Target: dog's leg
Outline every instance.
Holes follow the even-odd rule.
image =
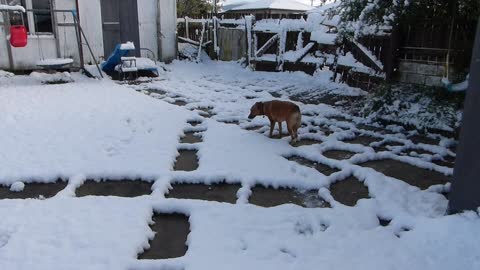
[[[294,132],[292,128],[292,125],[290,121],[287,121],[287,128],[288,132],[291,137],[293,143],[295,140],[295,136]]]
[[[271,120],[270,121],[270,136],[268,137],[272,138],[273,136],[273,131],[275,126],[275,122]]]
[[[279,130],[279,138],[282,138],[282,122],[278,122]]]

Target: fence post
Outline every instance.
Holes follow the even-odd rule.
[[[480,19],[477,26],[476,36],[470,71],[469,88],[468,87],[465,103],[465,107],[462,122],[462,127],[456,162],[451,190],[449,206],[449,213],[454,213],[469,210],[477,210],[480,206],[480,160],[478,156],[480,152],[480,143],[478,139],[480,135],[480,125],[478,125],[478,115],[480,115],[480,77],[477,75],[480,74]]]
[[[189,29],[188,16],[185,16],[185,38],[189,39],[190,38],[189,33]]]
[[[254,59],[254,56],[256,48],[253,48],[254,43],[253,38],[253,29],[255,21],[255,16],[251,15],[249,15],[244,17],[245,21],[246,32],[247,38],[247,58],[248,64],[250,67],[252,63],[252,59]]]

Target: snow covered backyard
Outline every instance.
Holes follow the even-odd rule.
[[[441,134],[423,134],[395,125],[386,126],[350,115],[342,109],[342,102],[310,104],[298,102],[303,114],[299,143],[291,144],[289,137],[268,138],[268,119],[258,117],[251,122],[247,117],[254,102],[295,97],[316,93],[343,97],[347,100],[363,95],[363,91],[328,81],[329,74],[279,73],[252,72],[236,63],[206,62],[200,64],[178,61],[166,66],[158,79],[142,78],[133,84],[91,79],[76,73],[15,75],[0,71],[0,185],[0,269],[103,269],[332,269],[480,269],[480,243],[475,236],[480,234],[480,218],[477,212],[446,216],[456,141]],[[172,259],[161,250],[180,254]],[[173,242],[181,242],[179,250],[174,250]],[[189,249],[181,251],[184,241]],[[161,242],[161,236],[173,241]]]

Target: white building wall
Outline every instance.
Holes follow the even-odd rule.
[[[142,48],[146,48],[152,51],[154,59],[158,59],[158,44],[157,25],[157,21],[156,19],[159,13],[157,7],[158,0],[137,0],[139,25],[140,47]],[[142,50],[141,53],[142,57],[152,58],[152,53]]]
[[[176,0],[138,0],[140,47],[147,48],[153,52],[155,58],[165,62],[169,62],[176,58],[177,52],[176,25]],[[12,48],[14,63],[14,69],[33,69],[37,68],[36,64],[39,60],[49,58],[57,58],[57,41],[59,45],[60,58],[74,58],[76,66],[79,66],[79,58],[76,34],[71,13],[56,13],[56,20],[58,24],[57,34],[58,42],[53,35],[43,36],[29,35],[28,45],[24,48]],[[102,21],[100,0],[80,0],[79,5],[80,21],[97,61],[105,60],[103,41]],[[8,54],[6,34],[4,27],[0,22],[0,69],[10,69]],[[75,0],[53,0],[55,9],[68,10],[75,9]],[[94,63],[88,48],[84,43],[83,50],[85,63]],[[142,57],[152,57],[151,53],[142,50]],[[61,24],[73,24],[68,27]]]
[[[176,0],[158,0],[159,11],[160,15],[158,19],[158,26],[159,48],[159,59],[167,63],[172,61],[176,58],[177,54],[177,25],[176,4]]]
[[[5,27],[3,24],[3,15],[1,11],[0,14],[0,69],[8,69],[10,68],[9,63],[8,53],[6,35],[5,37],[6,32]],[[1,0],[0,3],[2,3]]]
[[[103,37],[102,22],[101,7],[100,0],[84,0],[79,2],[80,23],[96,58],[101,60],[109,56],[104,56]],[[90,54],[86,45],[83,46],[85,63],[92,63],[93,65],[93,60]]]

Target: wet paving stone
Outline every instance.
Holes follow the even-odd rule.
[[[188,217],[182,214],[156,214],[152,217],[154,224],[149,227],[155,232],[154,240],[149,241],[150,248],[146,250],[141,254],[138,255],[138,259],[143,260],[149,259],[148,260],[176,258],[184,256],[188,250],[188,246],[186,244],[188,235],[190,231],[190,226]]]
[[[313,168],[325,175],[328,176],[336,172],[341,171],[337,169],[329,167],[329,166],[316,162],[310,160],[302,157],[296,156],[292,156],[287,158],[288,160],[296,162],[301,165]]]
[[[25,183],[25,187],[23,191],[19,192],[14,192],[10,191],[10,187],[4,186],[0,186],[0,199],[27,199],[50,198],[54,196],[66,187],[68,183],[62,181],[58,181],[54,183]]]
[[[360,135],[362,136],[358,136],[352,139],[346,140],[344,142],[352,144],[360,144],[365,146],[369,146],[372,143],[381,141],[381,139],[368,136],[366,136]]]
[[[152,191],[152,183],[140,180],[133,180],[111,181],[103,181],[99,182],[91,180],[88,180],[82,185],[76,189],[76,197],[95,196],[109,196],[124,197],[128,197],[132,198],[146,195],[150,195]]]
[[[345,205],[354,207],[360,199],[365,199],[370,198],[368,188],[364,184],[354,177],[351,176],[343,180],[335,183],[331,185],[330,190],[331,194],[335,200]]]
[[[424,190],[433,185],[446,184],[448,180],[447,176],[435,171],[424,169],[402,162],[390,159],[386,159],[382,160],[370,161],[358,165],[371,168],[386,175],[403,181],[413,186],[416,186],[423,190]]]
[[[306,146],[318,144],[321,144],[322,142],[322,141],[311,139],[302,139],[297,141],[291,144],[295,147]]]
[[[273,97],[278,98],[282,97],[282,94],[275,92],[269,92]]]
[[[317,190],[309,190],[305,191],[292,189],[282,188],[277,189],[264,187],[265,186],[256,186],[252,188],[252,193],[249,199],[249,203],[252,204],[263,207],[273,207],[285,204],[293,204],[301,206],[307,208],[327,208],[331,206],[328,203],[319,197]]]
[[[180,143],[186,143],[190,144],[203,142],[202,141],[202,137],[195,135],[195,133],[193,132],[187,132],[183,138],[182,136]]]
[[[251,131],[255,131],[260,129],[264,127],[265,126],[251,126],[253,127],[249,127],[245,128],[246,130]]]
[[[149,89],[145,89],[139,90],[145,92],[149,94],[153,94],[166,95],[166,91],[158,89],[157,89],[147,88]]]
[[[239,123],[239,120],[221,120],[223,121],[219,121],[219,122],[227,124],[232,124],[239,125],[240,121]]]
[[[438,139],[434,139],[426,136],[420,135],[415,135],[408,137],[413,143],[418,144],[420,143],[434,145],[438,145],[440,141]]]
[[[348,151],[340,150],[328,150],[330,151],[323,152],[322,155],[326,157],[331,159],[342,160],[349,159],[355,155],[357,153]]]
[[[358,124],[357,127],[359,129],[367,130],[369,131],[380,132],[384,130],[385,129],[379,128],[381,127],[372,126],[364,124]]]
[[[440,160],[437,160],[431,161],[435,164],[441,166],[453,168],[455,167],[455,162],[456,158],[451,156],[447,156]]]
[[[386,147],[388,146],[392,147],[397,146],[401,146],[405,145],[403,143],[395,142],[387,142],[377,147],[374,147],[374,149],[378,152],[387,151],[391,151]]]
[[[235,204],[237,199],[236,195],[241,186],[242,185],[236,184],[229,184],[223,183],[221,184],[214,184],[210,185],[200,184],[173,184],[171,189],[168,194],[165,195],[166,198],[189,199],[211,201],[223,202]]]
[[[188,103],[182,100],[176,100],[173,104],[177,106],[181,106],[182,107],[187,105]]]
[[[187,123],[194,127],[200,125],[198,124],[202,124],[202,122],[200,121],[188,121]]]
[[[180,155],[177,158],[174,166],[174,170],[177,171],[192,171],[196,170],[199,166],[198,162],[197,151],[195,150],[179,150]]]
[[[392,220],[389,220],[378,217],[380,226],[386,227],[389,226]]]

